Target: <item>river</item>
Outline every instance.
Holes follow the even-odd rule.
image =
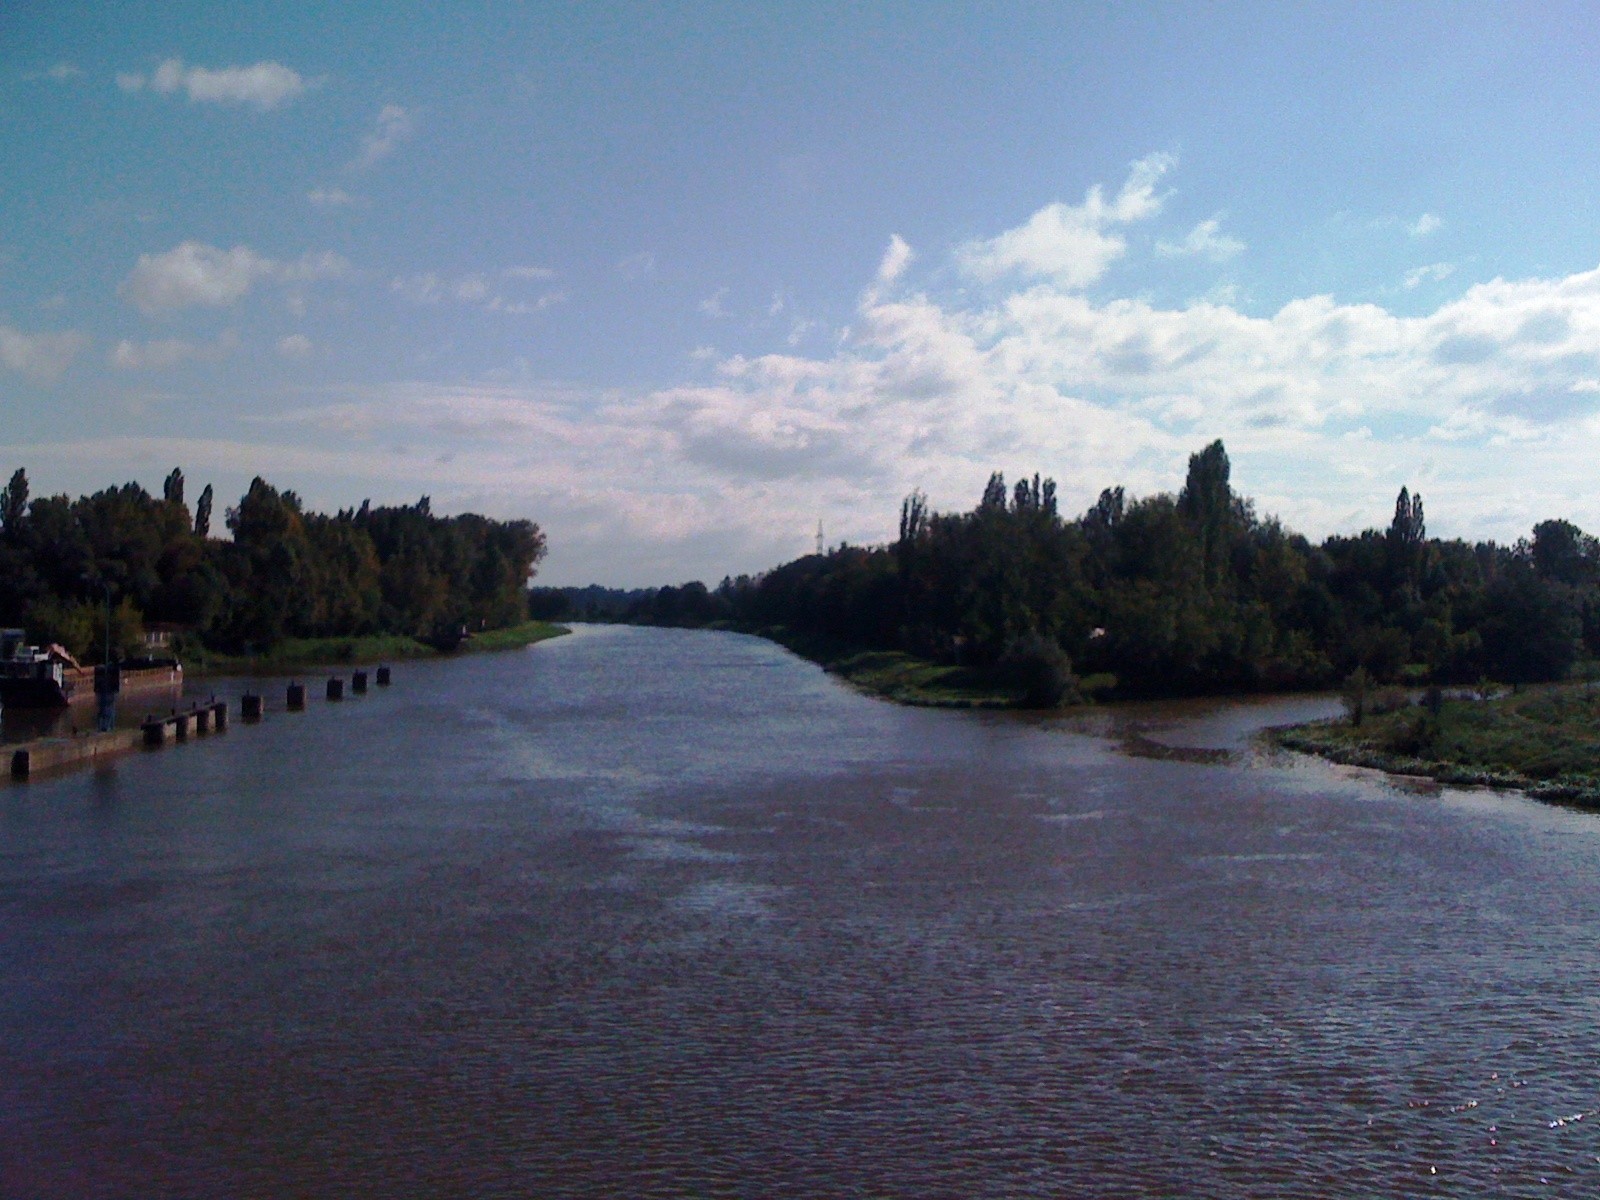
[[[1600,1190],[1600,818],[1497,793],[1413,786],[1256,747],[1252,729],[1329,711],[1323,698],[1154,706],[1072,719],[905,709],[860,696],[768,642],[724,633],[584,627],[526,651],[399,665],[394,688],[290,713],[89,772],[0,787],[0,1195],[20,1197],[470,1196],[1055,1197],[1591,1196]]]

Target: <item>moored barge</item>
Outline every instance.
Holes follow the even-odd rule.
[[[95,668],[80,665],[68,651],[57,645],[42,647],[27,644],[23,629],[0,629],[0,705],[21,708],[63,708],[74,702],[92,700],[95,694]],[[175,659],[145,659],[132,659],[118,665],[116,691],[122,694],[181,692],[183,677],[182,665]]]

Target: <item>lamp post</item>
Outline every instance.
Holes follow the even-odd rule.
[[[115,699],[120,691],[120,673],[112,660],[112,587],[109,580],[102,580],[106,598],[105,647],[103,663],[95,670],[95,689],[97,705],[97,729],[101,732],[107,732],[115,727]]]

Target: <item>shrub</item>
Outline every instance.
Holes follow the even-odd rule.
[[[1375,715],[1397,712],[1409,707],[1411,703],[1408,693],[1402,688],[1390,686],[1380,689],[1369,697],[1368,711]]]
[[[1077,681],[1073,674],[1071,660],[1055,641],[1034,633],[1017,639],[1008,646],[998,665],[1003,679],[1022,693],[1022,705],[1029,708],[1055,708],[1077,696]]]
[[[1384,748],[1393,753],[1413,758],[1426,758],[1431,756],[1437,737],[1438,729],[1437,722],[1423,709],[1399,715],[1382,737]]]
[[[1371,688],[1371,677],[1364,667],[1358,667],[1345,680],[1341,690],[1341,699],[1352,726],[1360,727],[1367,709],[1368,694]]]

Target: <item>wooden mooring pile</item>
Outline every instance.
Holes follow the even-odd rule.
[[[187,742],[193,737],[225,732],[229,721],[229,703],[212,697],[208,702],[193,701],[187,709],[174,708],[165,715],[148,715],[136,729],[122,729],[39,739],[9,747],[11,778],[22,782],[44,772],[84,765],[142,747],[159,748],[171,742]],[[259,722],[265,714],[265,703],[261,695],[247,692],[240,699],[240,717],[247,722]],[[307,691],[303,683],[291,682],[285,691],[285,711],[304,711]],[[345,681],[338,675],[326,680],[325,699],[335,702],[343,700]],[[360,696],[368,691],[368,671],[353,672],[350,691]],[[375,673],[377,686],[386,687],[393,681],[389,666],[379,666]]]

